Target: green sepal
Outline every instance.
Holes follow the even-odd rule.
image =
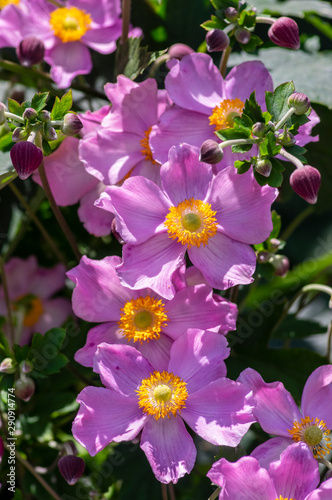
[[[61,328],[53,328],[43,335],[39,333],[35,333],[32,340],[31,348],[29,349],[28,360],[32,363],[34,368],[32,372],[31,372],[34,377],[39,377],[43,378],[51,374],[59,372],[69,361],[67,357],[59,351],[65,339],[66,334],[66,330]]]
[[[62,120],[63,118],[69,111],[72,107],[73,102],[72,95],[72,91],[71,89],[61,97],[61,99],[57,96],[56,95],[55,99],[51,113],[51,119],[54,120]]]
[[[237,168],[237,173],[240,174],[246,173],[250,168],[251,166],[251,162],[246,160],[240,161],[238,160],[234,162],[234,167]]]
[[[200,25],[203,28],[207,30],[215,29],[219,29],[223,30],[227,25],[227,24],[216,16],[212,15],[211,18],[211,20],[206,21]]]
[[[256,12],[252,11],[243,10],[240,15],[237,21],[239,26],[247,28],[251,28],[255,26],[256,22]]]
[[[265,99],[268,112],[271,114],[273,121],[278,122],[285,114],[289,109],[287,101],[288,97],[295,91],[295,87],[292,81],[280,85],[275,89],[274,93],[270,92],[266,92]],[[289,119],[289,125],[291,122]]]
[[[237,9],[238,7],[238,1],[234,0],[211,0],[212,5],[216,8],[214,9],[223,10],[224,10],[229,7],[233,7]]]
[[[246,136],[250,138],[252,129],[253,123],[250,117],[245,114],[242,114],[242,116],[237,116],[233,119],[235,123],[236,124],[234,128],[240,130],[246,134],[248,135]]]
[[[42,111],[45,107],[49,96],[49,92],[46,92],[42,93],[36,93],[33,97],[31,103],[31,107],[35,109],[37,112],[38,113]]]

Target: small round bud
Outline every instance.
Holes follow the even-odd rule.
[[[26,140],[27,136],[28,136],[27,132],[24,128],[20,127],[16,127],[13,132],[12,136],[12,140],[13,142],[17,142]]]
[[[43,60],[45,52],[45,48],[43,42],[34,36],[30,36],[21,41],[16,51],[19,60],[22,66],[30,67],[31,66],[39,63]]]
[[[222,160],[223,156],[223,152],[219,145],[216,141],[212,140],[206,140],[202,145],[200,151],[199,161],[210,164],[216,164],[220,162]]]
[[[205,38],[208,52],[217,52],[222,51],[227,48],[230,42],[228,35],[222,30],[218,29],[213,29],[209,31],[208,31]]]
[[[33,365],[30,361],[26,360],[25,360],[20,363],[20,369],[22,373],[26,374],[30,373],[33,369]]]
[[[26,402],[30,400],[33,395],[35,391],[35,384],[34,380],[28,377],[24,377],[17,380],[15,384],[15,392],[16,396]]]
[[[264,137],[266,130],[266,126],[264,123],[260,122],[256,122],[252,127],[252,134],[257,137],[261,137],[260,138]]]
[[[280,17],[272,24],[268,31],[268,35],[271,41],[275,44],[279,46],[296,50],[300,48],[300,44],[299,31],[297,24],[293,19],[286,17]]]
[[[281,241],[279,239],[275,238],[271,238],[269,241],[269,243],[272,251],[273,250],[277,250],[281,244]]]
[[[290,184],[294,192],[304,199],[306,201],[311,204],[315,204],[317,201],[317,196],[320,186],[321,180],[321,176],[319,171],[315,168],[309,165],[305,165],[304,167],[298,168],[291,174],[290,179]]]
[[[44,138],[48,141],[52,141],[57,139],[57,133],[54,127],[48,122],[44,125],[42,134]]]
[[[251,33],[249,31],[242,28],[237,28],[235,31],[235,37],[237,41],[241,44],[245,45],[249,43],[251,37]]]
[[[274,267],[275,273],[278,276],[282,277],[286,276],[290,266],[289,260],[286,256],[282,255],[272,255],[268,261]]]
[[[67,455],[60,458],[58,462],[58,467],[61,474],[66,481],[70,485],[74,485],[80,478],[83,474],[85,469],[85,463],[83,459],[74,455]]]
[[[43,155],[41,149],[31,142],[23,141],[15,144],[12,148],[10,152],[10,156],[14,167],[17,172],[20,179],[25,180],[31,175],[33,171],[37,169],[41,163],[43,159]]]
[[[187,45],[181,43],[177,43],[175,44],[174,44],[169,47],[168,54],[171,58],[175,58],[180,60],[185,56],[191,54],[195,52],[192,48]]]
[[[72,113],[69,113],[65,115],[63,119],[63,123],[61,127],[61,131],[66,135],[73,136],[79,133],[80,131],[83,127],[83,125],[81,121],[77,115]]]
[[[50,113],[50,112],[46,110],[42,110],[39,114],[38,116],[39,120],[43,122],[44,123],[50,121],[51,118]]]
[[[256,172],[265,177],[269,177],[271,173],[272,169],[272,163],[267,159],[261,159],[259,160],[258,160],[255,166],[255,168]]]
[[[4,358],[0,364],[0,373],[4,373],[9,374],[15,373],[16,369],[16,368],[13,363],[13,360],[10,358]]]
[[[259,251],[257,255],[257,262],[260,263],[266,263],[269,259],[271,255],[271,253],[267,251]]]
[[[0,103],[0,125],[2,125],[6,123],[7,121],[7,119],[5,115],[5,112],[8,111],[6,106],[1,102]]]
[[[277,137],[277,142],[283,146],[285,147],[290,146],[294,144],[296,144],[296,140],[293,134],[289,132],[287,132],[286,135],[284,133],[280,133]]]
[[[294,107],[295,109],[294,113],[297,115],[301,115],[306,113],[310,108],[311,104],[309,99],[304,93],[300,93],[296,92],[289,97],[287,102],[289,107]]]
[[[227,7],[224,12],[224,17],[231,23],[237,20],[239,14],[237,10],[233,7]]]
[[[24,118],[22,119],[27,119],[29,121],[35,120],[37,117],[37,113],[35,109],[33,108],[26,108],[22,116]]]

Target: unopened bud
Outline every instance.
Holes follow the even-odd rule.
[[[12,137],[12,141],[14,142],[25,141],[28,135],[27,131],[22,127],[16,127],[13,132]]]
[[[269,177],[271,173],[272,169],[272,163],[267,159],[260,159],[262,160],[258,160],[255,166],[255,170],[261,175],[265,177]]]
[[[290,184],[294,192],[304,199],[306,201],[311,204],[315,204],[317,201],[317,196],[320,186],[321,180],[321,176],[319,171],[315,168],[309,165],[305,165],[304,167],[298,168],[291,174],[290,179]]]
[[[44,138],[48,141],[52,141],[57,139],[57,133],[55,129],[51,124],[52,123],[47,122],[44,126],[42,134]]]
[[[4,125],[2,124],[6,123],[7,119],[5,115],[6,110],[7,112],[7,107],[2,103],[0,101],[0,125]]]
[[[281,244],[282,243],[279,239],[275,238],[271,238],[269,241],[269,243],[272,251],[273,250],[277,250]]]
[[[15,384],[15,392],[16,396],[26,402],[30,400],[33,395],[35,391],[35,384],[34,380],[28,377],[24,377],[17,380]]]
[[[297,23],[293,19],[286,17],[280,17],[272,24],[268,31],[268,35],[271,41],[275,44],[279,46],[296,50],[300,48],[300,44],[299,31]]]
[[[50,112],[46,110],[42,110],[39,114],[38,116],[39,120],[43,122],[44,123],[50,121],[51,118],[50,113]]]
[[[311,104],[309,98],[303,93],[295,92],[289,97],[287,102],[289,107],[294,107],[295,109],[294,113],[297,115],[301,115],[306,113],[310,108]]]
[[[25,360],[20,363],[20,371],[25,374],[26,374],[30,373],[33,369],[33,365],[30,361],[26,360]]]
[[[256,122],[252,127],[252,134],[257,137],[264,137],[266,131],[266,127],[265,123],[260,122]]]
[[[208,31],[205,38],[208,52],[217,52],[225,50],[228,46],[230,42],[228,35],[222,30],[218,29],[213,29],[209,31]]]
[[[216,141],[212,140],[206,140],[202,145],[200,150],[199,161],[210,164],[216,164],[220,162],[222,160],[223,156],[223,152],[219,145]]]
[[[43,155],[41,150],[36,145],[31,142],[22,141],[15,144],[12,148],[10,152],[10,156],[14,167],[17,172],[20,179],[25,180],[31,175],[33,171],[37,169],[41,163],[43,159]]]
[[[296,144],[296,140],[293,134],[289,132],[288,131],[285,135],[284,131],[283,133],[278,134],[277,139],[278,143],[285,147],[290,146]]]
[[[271,253],[267,251],[259,251],[257,255],[257,262],[260,263],[266,263],[269,259],[271,255]]]
[[[29,121],[35,120],[37,117],[37,111],[33,108],[26,108],[22,115],[23,119],[27,119]]]
[[[85,469],[85,463],[83,459],[74,455],[67,455],[60,458],[58,462],[58,467],[61,474],[66,481],[70,485],[74,485],[80,478],[83,474]]]
[[[0,373],[4,373],[9,374],[15,373],[16,369],[16,368],[13,363],[13,360],[10,358],[4,358],[0,364]]]
[[[275,273],[278,276],[282,277],[286,276],[290,266],[289,260],[286,256],[282,255],[275,255],[271,256],[268,262],[274,267]]]
[[[30,36],[21,41],[16,51],[18,59],[22,65],[28,67],[33,65],[38,64],[42,61],[44,57],[45,49],[43,42],[39,39],[33,36]]]
[[[249,31],[242,28],[237,28],[235,31],[235,37],[237,41],[241,44],[245,45],[250,42],[251,34]]]
[[[61,131],[66,135],[73,136],[79,133],[80,131],[83,127],[83,125],[81,121],[77,115],[72,113],[68,113],[64,116],[63,121],[63,123],[61,127]]]
[[[180,60],[185,56],[191,54],[195,52],[192,48],[187,45],[180,43],[176,43],[178,44],[174,44],[169,47],[168,54],[171,58],[175,58]]]
[[[237,20],[239,14],[237,10],[233,7],[227,7],[224,12],[224,17],[231,23]]]

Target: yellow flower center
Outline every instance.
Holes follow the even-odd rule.
[[[59,8],[53,11],[50,16],[50,24],[56,36],[60,38],[64,42],[68,42],[80,40],[85,33],[90,29],[90,25],[92,21],[91,17],[86,12],[75,7],[68,8],[64,7],[63,8]]]
[[[14,310],[23,309],[24,311],[23,326],[26,327],[31,327],[38,322],[39,318],[44,312],[42,303],[40,299],[36,297],[29,295],[19,296],[15,302],[13,306]]]
[[[15,5],[19,4],[19,1],[21,0],[0,0],[0,10],[4,8],[6,6],[10,4],[17,4]]]
[[[301,422],[295,421],[292,429],[288,430],[294,442],[298,442],[301,441],[306,443],[312,451],[315,458],[322,458],[331,451],[332,447],[330,442],[331,438],[326,437],[330,434],[330,430],[326,429],[326,425],[324,421],[317,418],[315,420],[309,417],[305,417]]]
[[[162,372],[154,371],[149,378],[142,380],[141,386],[137,391],[139,399],[139,407],[143,408],[144,413],[154,416],[156,420],[167,417],[170,418],[170,414],[176,416],[177,412],[181,413],[181,409],[185,407],[185,402],[188,396],[185,382],[177,376],[172,373],[164,371]]]
[[[209,118],[211,125],[215,125],[215,131],[222,129],[234,127],[234,117],[241,116],[244,107],[244,103],[240,99],[236,98],[237,99],[225,99],[217,106],[212,110],[212,114]]]
[[[165,311],[163,301],[147,296],[127,301],[121,311],[121,317],[119,323],[118,321],[119,326],[127,340],[139,341],[141,344],[145,341],[149,342],[150,339],[159,339],[162,328],[167,325],[168,318]]]
[[[142,155],[146,158],[144,159],[151,161],[153,165],[157,164],[161,164],[160,163],[154,160],[151,149],[149,143],[149,137],[152,129],[152,125],[149,129],[144,132],[144,137],[140,142],[141,145],[143,149],[141,151]]]
[[[295,500],[291,498],[290,499],[286,498],[285,498],[280,495],[281,496],[275,499],[278,500]]]
[[[176,239],[184,245],[188,245],[188,249],[194,246],[200,247],[200,244],[206,245],[209,239],[215,235],[217,231],[217,222],[215,216],[216,212],[211,210],[211,205],[200,200],[196,200],[191,198],[182,202],[176,207],[170,207],[169,212],[166,216],[164,224],[167,227],[169,238]]]

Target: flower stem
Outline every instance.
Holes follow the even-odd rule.
[[[272,24],[274,24],[274,22],[278,19],[271,17],[261,16],[257,16],[256,19],[256,23]]]
[[[218,496],[220,492],[220,488],[218,487],[212,494],[209,498],[208,500],[215,500]]]
[[[295,107],[291,107],[279,121],[275,126],[275,130],[277,131],[278,130],[283,126],[296,110],[296,108]]]
[[[329,308],[332,308],[332,288],[326,285],[315,283],[304,286],[301,290],[303,294],[304,293],[311,291],[316,291],[323,292],[329,295],[330,297]]]
[[[176,500],[174,489],[174,487],[173,483],[168,483],[168,490],[170,498],[170,500]]]
[[[254,144],[260,141],[260,139],[236,139],[232,140],[228,140],[223,142],[219,145],[220,149],[223,149],[228,146],[238,145],[245,144]]]
[[[167,485],[162,483],[161,486],[162,500],[168,500],[167,489]]]
[[[128,37],[130,20],[131,2],[131,0],[122,0],[122,28],[121,43],[123,44],[127,41]]]
[[[8,317],[9,329],[11,345],[13,345],[15,341],[15,336],[13,323],[13,319],[11,311],[11,307],[9,294],[8,285],[5,272],[3,259],[0,255],[0,273],[2,278],[2,282],[4,295],[6,306]]]
[[[280,154],[293,163],[296,167],[297,168],[302,168],[303,166],[302,162],[297,158],[293,155],[289,153],[284,149],[282,148],[279,153]]]
[[[33,221],[36,225],[49,245],[52,249],[55,255],[57,256],[58,260],[62,262],[67,266],[67,263],[64,257],[57,247],[56,244],[36,215],[24,198],[21,193],[13,183],[10,183],[9,186],[16,197],[24,208],[28,215]]]
[[[40,177],[44,190],[52,209],[55,216],[61,228],[67,239],[77,260],[79,261],[81,257],[81,254],[78,248],[75,240],[72,233],[63,216],[63,215],[55,201],[48,181],[43,160],[38,169]]]
[[[227,63],[231,52],[232,51],[232,47],[230,45],[223,51],[219,67],[219,70],[223,78],[225,78],[226,74],[227,67]]]
[[[5,117],[17,122],[24,124],[25,122],[25,120],[21,117],[17,115],[10,112],[5,111],[4,116],[5,114]]]

